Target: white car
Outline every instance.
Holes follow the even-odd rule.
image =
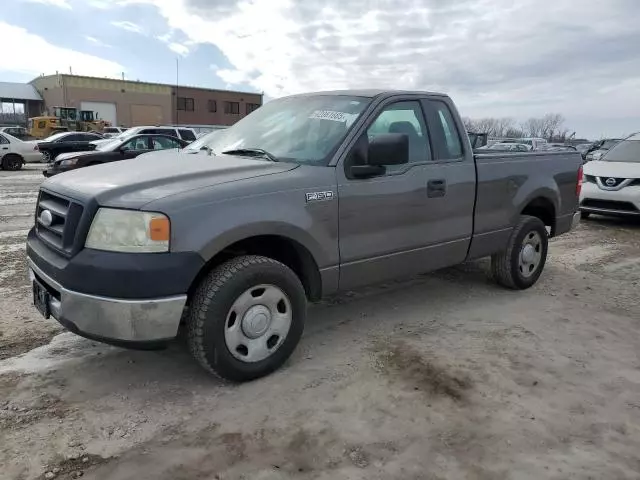
[[[584,165],[584,180],[580,196],[580,210],[583,218],[589,217],[590,213],[613,216],[634,216],[640,218],[640,134],[634,134],[616,145],[605,153],[601,159],[589,162]]]
[[[102,133],[105,139],[106,138],[112,138],[118,136],[123,133],[127,130],[127,128],[121,127],[105,127]]]
[[[35,144],[31,142],[25,142],[6,133],[0,133],[0,169],[5,170],[20,170],[25,162],[41,162],[43,157],[37,149]]]

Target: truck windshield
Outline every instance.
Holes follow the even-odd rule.
[[[288,161],[313,165],[326,165],[334,152],[346,135],[349,129],[372,100],[364,97],[332,95],[315,95],[282,98],[267,103],[228,129],[211,132],[190,144],[185,150],[193,152],[205,149],[217,154],[228,151],[240,151],[244,149],[260,149],[268,152],[278,161]]]

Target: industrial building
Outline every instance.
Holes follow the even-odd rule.
[[[176,125],[200,125],[229,126],[255,109],[262,105],[263,95],[256,93],[219,90],[115,79],[61,74],[38,77],[29,83],[42,98],[44,110],[57,106],[74,107],[80,110],[89,110],[97,113],[99,119],[110,121],[114,125],[126,126],[171,124]],[[29,116],[34,116],[31,111]]]
[[[40,95],[33,86],[29,84],[9,82],[0,82],[0,125],[26,125],[26,122],[29,117],[40,115],[43,107],[43,101]]]

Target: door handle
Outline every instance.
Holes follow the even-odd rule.
[[[2,147],[2,150],[8,150],[8,147]]]
[[[433,180],[429,180],[427,184],[427,196],[433,198],[438,197],[442,197],[446,195],[446,179],[435,179]]]

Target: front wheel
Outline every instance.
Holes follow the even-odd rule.
[[[306,299],[304,289],[297,275],[282,263],[267,257],[249,255],[235,258],[213,269],[203,280],[196,290],[191,303],[187,320],[188,343],[191,353],[205,369],[227,380],[239,382],[252,380],[269,374],[281,366],[293,352],[302,335],[306,316]]]
[[[582,211],[580,213],[581,219],[588,219],[590,216],[590,212]]]
[[[539,218],[528,216],[521,216],[519,221],[512,233],[506,249],[502,252],[492,256],[492,272],[495,280],[502,286],[513,289],[527,289],[536,283],[545,266],[548,250],[548,235],[544,224]]]

